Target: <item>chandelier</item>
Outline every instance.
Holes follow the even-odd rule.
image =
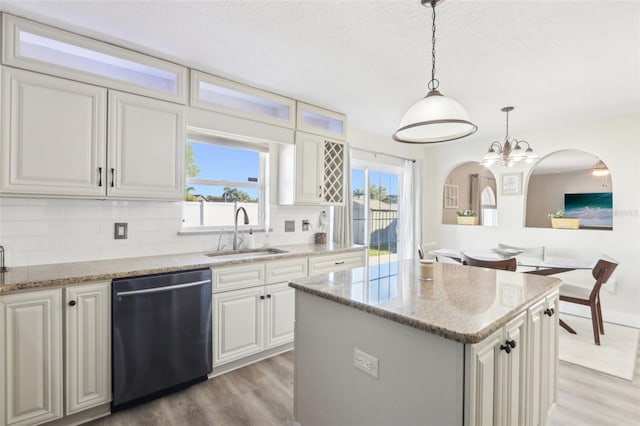
[[[477,126],[469,121],[469,116],[463,107],[455,101],[442,95],[438,90],[439,82],[435,77],[435,60],[436,26],[435,22],[436,16],[436,6],[445,0],[420,0],[423,6],[431,5],[432,13],[432,60],[431,79],[428,84],[429,91],[426,96],[415,104],[406,112],[401,120],[398,130],[393,135],[393,139],[400,142],[425,144],[443,142],[463,138],[476,132]]]
[[[512,167],[522,162],[531,163],[539,158],[539,155],[534,152],[527,141],[521,141],[509,138],[509,113],[515,107],[509,106],[501,109],[506,115],[506,133],[504,145],[497,141],[492,142],[487,153],[483,157],[481,163],[486,166],[490,166],[498,162],[502,165],[508,167]],[[526,149],[523,148],[526,144]]]

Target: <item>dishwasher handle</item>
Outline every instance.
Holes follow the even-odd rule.
[[[203,281],[198,281],[187,283],[168,286],[150,288],[146,289],[117,292],[116,293],[117,297],[125,296],[129,296],[141,294],[147,294],[164,292],[179,289],[197,286],[204,285],[212,282],[209,280],[201,280]]]

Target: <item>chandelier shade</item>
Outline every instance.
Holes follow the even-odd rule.
[[[439,82],[435,77],[435,31],[436,5],[444,0],[421,0],[422,5],[432,7],[432,66],[431,79],[428,85],[429,91],[425,97],[413,105],[404,115],[397,130],[393,135],[393,139],[398,142],[424,144],[444,142],[459,139],[470,135],[476,132],[477,126],[471,122],[465,109],[456,101],[446,97],[438,90]]]

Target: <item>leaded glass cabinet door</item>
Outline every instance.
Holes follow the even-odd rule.
[[[323,168],[324,172],[323,197],[324,203],[333,204],[344,204],[344,175],[345,177],[344,162],[345,146],[341,143],[328,140],[324,140],[324,159]]]

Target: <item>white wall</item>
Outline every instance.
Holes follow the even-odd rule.
[[[554,129],[546,129],[533,133],[518,136],[529,141],[537,152],[543,156],[555,151],[565,149],[579,149],[592,153],[602,159],[611,171],[614,187],[614,231],[523,228],[526,191],[521,195],[502,196],[498,188],[498,227],[469,227],[441,224],[441,197],[442,187],[448,174],[456,165],[468,161],[478,161],[487,149],[488,141],[473,139],[431,146],[425,149],[425,168],[423,174],[426,184],[423,205],[423,241],[437,241],[440,246],[464,249],[494,247],[500,242],[516,245],[530,246],[545,245],[550,255],[566,255],[595,258],[605,253],[621,262],[615,275],[616,283],[614,293],[605,290],[601,293],[605,320],[640,326],[640,189],[640,141],[639,116],[633,114]],[[497,166],[491,167],[500,186],[500,174],[522,172],[525,190],[530,165],[522,165],[515,168],[507,169]]]

